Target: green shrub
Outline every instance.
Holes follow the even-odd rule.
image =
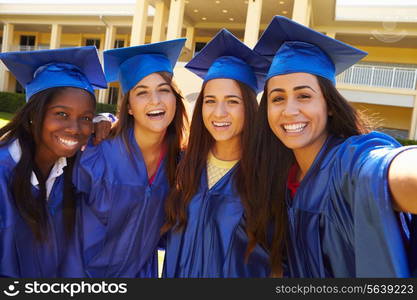
[[[406,139],[397,138],[397,139],[401,144],[405,146],[410,145],[417,145],[417,141],[416,140],[412,140]]]
[[[111,113],[115,115],[116,115],[117,107],[116,105],[111,104],[97,103],[96,108],[96,113]]]
[[[13,93],[7,92],[0,92],[0,111],[12,113],[14,113],[17,111],[26,103],[24,94]]]

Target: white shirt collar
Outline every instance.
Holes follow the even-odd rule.
[[[67,161],[65,157],[60,157],[55,163],[53,167],[45,184],[46,186],[47,198],[49,198],[53,185],[56,179],[63,174],[63,170],[66,165],[67,167]],[[18,163],[20,160],[22,153],[19,141],[16,138],[10,145],[8,149],[14,161]],[[39,188],[39,182],[34,172],[32,172],[31,179],[31,183],[34,187]]]

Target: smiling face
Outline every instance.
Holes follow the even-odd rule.
[[[285,146],[296,152],[302,152],[309,155],[318,153],[324,143],[328,133],[326,128],[328,115],[329,115],[326,103],[318,83],[317,78],[313,75],[305,73],[294,73],[290,74],[276,76],[269,79],[267,89],[268,111],[268,121],[272,130]]]
[[[92,120],[94,116],[95,106],[94,100],[90,94],[83,90],[75,88],[67,88],[59,92],[46,106],[45,111],[40,139],[37,143],[36,155],[38,162],[50,164],[55,162],[59,157],[71,157],[86,143],[92,132],[93,128]]]
[[[128,113],[134,117],[135,121],[135,127],[139,129],[142,132],[165,133],[167,128],[173,120],[176,108],[176,98],[171,86],[168,82],[164,80],[162,76],[157,73],[153,73],[140,80],[135,87],[130,90],[129,95],[129,108]]]
[[[208,81],[205,87],[202,109],[202,115],[204,124],[207,129],[216,142],[228,142],[233,143],[240,140],[241,135],[244,123],[244,117],[245,109],[241,91],[236,81],[231,79],[213,79]]]

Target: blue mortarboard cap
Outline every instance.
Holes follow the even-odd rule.
[[[335,76],[348,68],[367,55],[367,53],[302,25],[282,16],[275,16],[259,40],[254,49],[258,53],[264,56],[272,62],[267,77],[267,79],[277,75],[301,72],[322,76],[330,80],[335,84]]]
[[[269,67],[269,61],[249,48],[226,29],[222,29],[191,61],[189,61],[185,67],[206,81],[217,78],[225,78],[237,80],[246,84],[256,92],[259,92],[263,87],[265,77]]]
[[[107,80],[111,82],[119,80],[124,94],[134,87],[140,80],[149,75],[156,72],[166,72],[173,73],[173,69],[177,61],[186,40],[185,38],[181,38],[173,40],[136,46],[115,49],[104,51],[104,67]]]
[[[0,53],[0,58],[16,78],[19,83],[25,88],[27,101],[35,94],[46,89],[54,87],[74,87],[86,90],[94,95],[94,88],[107,88],[107,84],[97,53],[95,46],[87,46],[85,47],[68,48],[20,52],[14,52]]]

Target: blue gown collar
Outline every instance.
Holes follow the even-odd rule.
[[[203,171],[201,177],[200,187],[203,188],[209,192],[215,192],[221,190],[225,184],[228,184],[229,178],[233,176],[237,169],[239,164],[239,162],[238,162],[221,178],[209,189],[208,186],[207,167],[207,163]]]
[[[149,185],[149,179],[150,177],[148,173],[142,152],[135,138],[134,129],[135,128],[129,128],[128,137],[129,135],[129,141],[132,147],[133,151],[133,157],[136,163],[135,167],[138,174],[144,173],[146,181],[146,185]],[[160,170],[165,168],[166,160],[166,154],[156,171],[156,173],[153,182],[158,182],[160,177],[164,175],[162,171]],[[146,172],[141,172],[140,170],[144,170]]]
[[[335,136],[333,135],[329,135],[326,139],[318,154],[316,156],[313,162],[313,163],[308,170],[306,174],[300,183],[300,185],[298,189],[301,189],[303,186],[309,179],[314,174],[319,170],[323,169],[326,166],[323,163],[327,155],[331,150],[335,146],[343,142],[343,139]]]
[[[304,187],[310,180],[310,178],[314,176],[320,170],[326,167],[324,161],[328,153],[337,145],[343,142],[344,139],[337,137],[333,135],[329,135],[326,139],[318,154],[316,156],[312,164],[304,177],[300,183],[299,187],[297,188],[297,192],[293,198],[288,188],[286,188],[286,193],[285,197],[286,201],[286,204],[288,208],[294,207],[294,200],[298,198],[297,196]]]

